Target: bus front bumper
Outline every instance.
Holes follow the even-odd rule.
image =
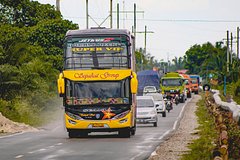
[[[65,114],[65,122],[67,130],[72,129],[93,131],[119,131],[120,128],[130,128],[133,126],[132,123],[131,117],[128,115],[122,118],[118,119],[111,120],[113,119],[107,120],[76,120],[71,118]]]

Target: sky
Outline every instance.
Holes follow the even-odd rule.
[[[240,0],[113,0],[113,28],[117,28],[116,17],[117,3],[119,3],[120,11],[130,11],[133,13],[120,13],[120,28],[132,30],[132,27],[134,23],[133,18],[134,3],[136,4],[137,16],[137,32],[143,32],[147,25],[147,31],[154,32],[147,34],[146,48],[147,52],[154,56],[157,61],[166,61],[171,60],[176,57],[180,57],[184,56],[186,51],[192,46],[196,44],[202,44],[210,41],[213,44],[218,41],[224,41],[227,36],[227,29],[230,33],[232,32],[233,37],[236,37],[236,33],[237,27],[240,27]],[[60,10],[64,19],[67,19],[79,25],[79,29],[86,29],[86,0],[60,0]],[[88,0],[89,6],[89,15],[95,20],[89,19],[89,27],[95,27],[105,22],[100,26],[110,28],[110,19],[105,19],[109,16],[110,0]],[[144,48],[144,33],[136,33],[136,44],[137,48],[141,47]],[[56,0],[34,0],[41,3],[54,5],[56,4]],[[233,51],[236,51],[236,43],[233,43]],[[233,42],[237,40],[235,38]]]

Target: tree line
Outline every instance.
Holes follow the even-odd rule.
[[[0,83],[0,111],[7,117],[16,121],[22,121],[29,124],[36,124],[38,121],[38,113],[46,108],[46,104],[50,101],[52,97],[56,96],[56,82],[57,76],[62,67],[63,41],[66,31],[72,29],[76,29],[79,27],[70,21],[63,19],[59,11],[55,11],[54,7],[50,5],[45,5],[35,1],[25,0],[0,0]]]

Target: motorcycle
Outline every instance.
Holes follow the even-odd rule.
[[[169,99],[165,98],[164,101],[165,101],[166,109],[169,113],[170,111],[171,110],[173,109],[173,107],[171,99]]]
[[[174,99],[175,104],[178,105],[179,103],[179,96],[177,94]]]

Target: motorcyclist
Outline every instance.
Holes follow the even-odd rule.
[[[172,101],[170,102],[173,102],[173,98],[169,92],[168,91],[165,97],[167,99]]]
[[[173,98],[169,92],[167,92],[165,96],[164,96],[166,107],[169,103],[170,101],[170,105],[169,105],[170,109],[168,110],[167,108],[168,112],[170,112],[168,111],[174,108],[173,107]]]

